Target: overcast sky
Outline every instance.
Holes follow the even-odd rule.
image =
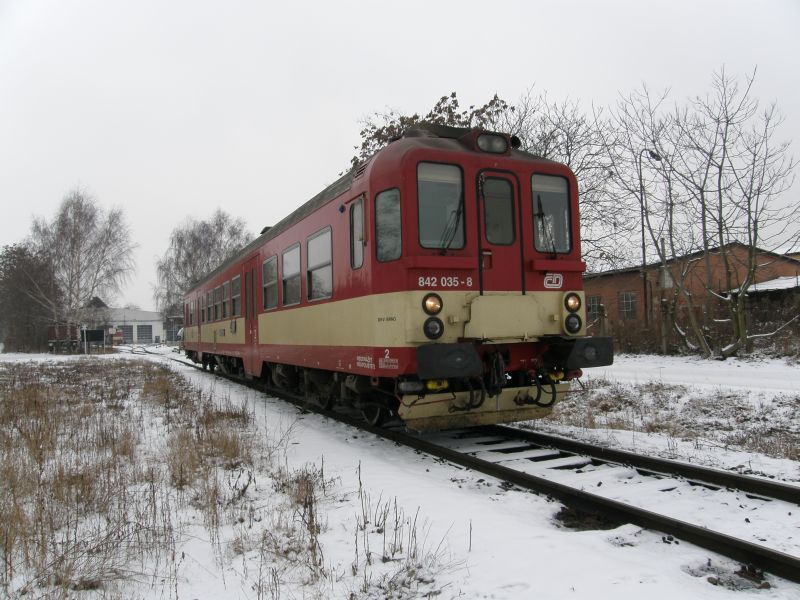
[[[329,184],[345,168],[359,141],[359,120],[377,109],[426,112],[440,96],[456,90],[463,104],[483,104],[495,93],[512,102],[533,85],[554,99],[570,98],[605,106],[645,82],[654,90],[671,87],[673,101],[709,91],[712,73],[724,65],[730,75],[744,76],[758,66],[755,94],[765,102],[776,100],[786,118],[780,137],[793,141],[793,154],[800,156],[800,0],[674,0],[659,3],[640,0],[507,1],[299,2],[171,0],[0,0],[0,246],[23,240],[35,215],[51,218],[67,192],[80,186],[106,207],[123,206],[137,244],[137,273],[114,304],[134,303],[153,310],[154,261],[165,251],[171,230],[190,216],[206,218],[218,207],[248,220],[253,234],[275,222]]]

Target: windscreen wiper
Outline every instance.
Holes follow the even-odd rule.
[[[449,218],[440,240],[441,253],[446,254],[455,239],[459,223],[460,223],[463,210],[463,201],[460,201],[456,210],[451,211]]]
[[[545,244],[549,244],[549,248],[553,258],[557,258],[557,253],[554,235],[551,224],[547,222],[540,194],[537,194],[537,206],[538,212],[534,215],[540,219],[542,227],[541,228],[545,238]]]

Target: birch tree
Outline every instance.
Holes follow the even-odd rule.
[[[164,255],[157,263],[157,284],[154,295],[158,308],[165,314],[184,314],[181,307],[183,294],[208,274],[237,252],[253,238],[242,218],[236,219],[218,208],[208,220],[200,220],[190,219],[172,231],[168,248]]]
[[[121,209],[103,210],[93,198],[81,190],[73,190],[62,201],[54,219],[50,221],[43,218],[34,219],[30,239],[33,250],[51,266],[54,286],[35,281],[32,299],[48,309],[55,322],[82,323],[87,313],[87,306],[95,295],[109,300],[115,296],[134,270],[133,252],[135,247],[131,240],[130,230]]]

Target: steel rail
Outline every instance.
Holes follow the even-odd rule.
[[[591,457],[603,462],[617,463],[644,471],[660,474],[680,476],[692,481],[725,488],[737,489],[746,493],[781,500],[800,505],[800,487],[784,483],[717,469],[655,457],[637,454],[633,452],[594,445],[558,436],[505,426],[488,426],[481,429],[489,434],[500,435],[524,440],[542,446]]]
[[[512,483],[524,489],[546,494],[572,507],[589,512],[600,513],[621,521],[629,522],[647,529],[653,529],[750,565],[792,581],[800,583],[800,558],[756,544],[617,501],[601,497],[572,487],[463,454],[455,450],[442,447],[417,437],[400,432],[378,429],[368,426],[362,428],[383,437],[472,470]]]

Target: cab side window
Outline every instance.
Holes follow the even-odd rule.
[[[352,203],[350,210],[350,244],[351,266],[354,270],[361,267],[363,263],[364,249],[364,213],[363,198],[360,198]]]
[[[385,262],[400,258],[402,251],[402,233],[399,189],[391,189],[378,194],[375,201],[376,252],[378,261]]]

